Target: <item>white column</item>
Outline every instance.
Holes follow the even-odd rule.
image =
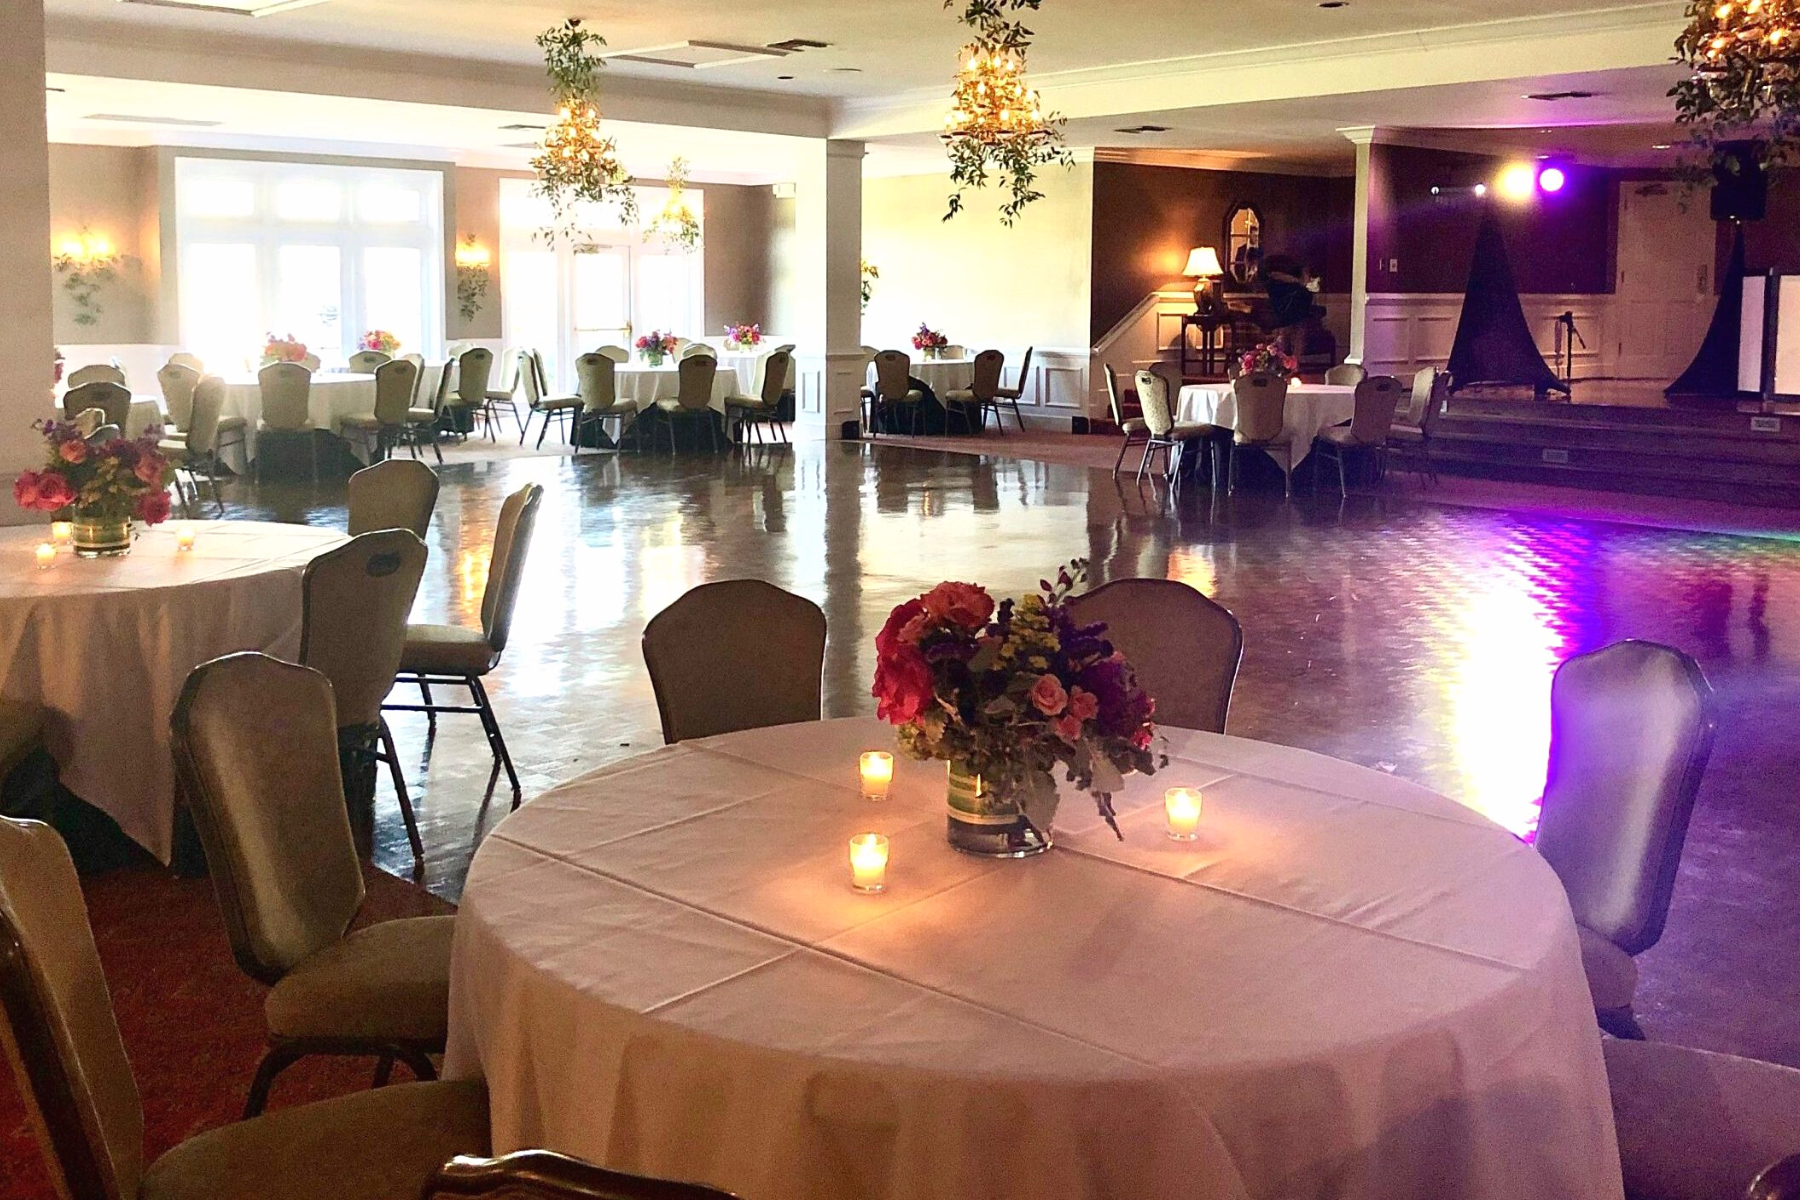
[[[1353,256],[1349,327],[1349,357],[1358,362],[1365,362],[1366,316],[1368,293],[1371,146],[1379,131],[1372,127],[1340,129],[1341,134],[1354,143],[1356,155],[1356,171],[1353,225]]]
[[[0,525],[42,521],[41,514],[22,512],[11,500],[11,482],[18,471],[39,464],[44,445],[30,423],[49,415],[53,353],[48,144],[46,136],[44,10],[42,0],[9,0],[0,10],[0,144],[7,148],[5,168],[0,173],[0,261],[0,376],[8,385],[0,388]]]
[[[861,251],[863,142],[824,140],[808,155],[797,182],[792,284],[796,291],[790,310],[798,315],[797,328],[784,332],[796,339],[798,361],[796,381],[796,437],[839,438],[844,425],[859,420],[864,371],[861,354],[860,271]]]

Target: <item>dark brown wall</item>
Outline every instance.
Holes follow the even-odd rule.
[[[1264,218],[1264,252],[1292,254],[1322,277],[1324,291],[1346,292],[1350,289],[1354,180],[1098,162],[1094,170],[1092,301],[1092,336],[1099,339],[1149,294],[1166,286],[1191,287],[1180,273],[1192,247],[1211,245],[1224,257],[1223,227],[1226,215],[1238,202],[1256,205]]]
[[[1465,287],[1482,205],[1468,190],[1477,182],[1492,182],[1505,162],[1497,158],[1401,146],[1371,146],[1368,289],[1375,293],[1461,293]],[[1567,166],[1568,183],[1559,194],[1538,196],[1528,204],[1516,205],[1488,196],[1499,215],[1519,290],[1523,293],[1610,293],[1613,289],[1616,242],[1617,182],[1607,170]],[[1445,190],[1438,197],[1430,194],[1434,184]],[[1388,270],[1392,260],[1398,260],[1398,272]]]
[[[1776,176],[1770,185],[1765,219],[1745,223],[1746,267],[1751,274],[1772,270],[1784,273],[1800,273],[1800,176]],[[1731,225],[1721,221],[1719,228],[1718,276],[1724,275],[1731,244]],[[1704,205],[1710,203],[1710,189],[1696,188],[1694,203]]]

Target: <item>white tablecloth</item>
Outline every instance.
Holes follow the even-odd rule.
[[[496,1152],[538,1145],[649,1174],[705,1180],[753,1200],[1092,1200],[1323,1196],[1424,1200],[1622,1195],[1606,1080],[1572,918],[1560,884],[1534,851],[1472,811],[1407,782],[1298,749],[1171,730],[1172,767],[1132,781],[1118,803],[1125,840],[1117,843],[1082,797],[1065,798],[1051,853],[1022,863],[961,857],[944,842],[944,767],[900,760],[892,798],[879,805],[858,798],[856,752],[893,745],[892,731],[868,718],[758,731],[665,748],[560,786],[506,819],[475,855],[457,918],[446,1073],[487,1078]],[[868,897],[848,888],[847,839],[870,829],[893,839],[887,893]],[[1164,837],[1161,793],[1176,783],[1205,786],[1204,837],[1188,845]]]
[[[313,425],[335,435],[339,433],[338,422],[346,415],[374,412],[375,384],[373,374],[318,372],[313,375],[309,393],[309,416]],[[241,416],[247,420],[246,456],[254,460],[257,428],[262,412],[261,391],[256,376],[227,377],[222,415]]]
[[[1300,383],[1290,385],[1286,401],[1284,428],[1290,436],[1294,450],[1293,462],[1296,466],[1306,458],[1317,435],[1325,429],[1351,420],[1354,414],[1354,386]],[[1212,424],[1235,429],[1237,421],[1237,406],[1234,392],[1229,384],[1185,385],[1179,391],[1177,421]]]
[[[666,358],[661,366],[651,366],[637,359],[615,367],[615,387],[618,398],[636,401],[640,409],[649,407],[660,399],[674,399],[679,393],[678,361],[671,356]],[[754,358],[746,364],[734,363],[721,359],[715,373],[711,407],[721,413],[725,412],[725,399],[734,393],[749,394],[754,379]]]
[[[301,620],[301,572],[312,557],[345,539],[335,530],[256,522],[196,522],[196,549],[178,554],[173,522],[142,531],[129,556],[84,561],[65,550],[48,571],[36,568],[33,550],[49,533],[41,526],[0,530],[0,695],[42,705],[49,711],[47,741],[67,788],[113,817],[128,835],[166,863],[170,855],[174,789],[167,723],[181,687],[193,666],[225,653],[255,649],[290,658],[298,651]]]
[[[947,391],[968,388],[973,382],[973,358],[927,360],[914,354],[909,375],[926,383],[941,402],[945,400]],[[875,366],[871,363],[867,372],[867,385],[873,389],[876,379]]]

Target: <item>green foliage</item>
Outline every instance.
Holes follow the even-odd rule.
[[[1698,146],[1709,155],[1710,166],[1735,167],[1735,161],[1722,150],[1726,143],[1756,141],[1765,167],[1776,169],[1789,165],[1800,155],[1800,38],[1787,37],[1785,49],[1771,49],[1768,42],[1758,40],[1746,51],[1744,42],[1731,37],[1733,21],[1720,18],[1718,0],[1689,0],[1686,25],[1675,41],[1676,60],[1691,69],[1691,74],[1670,88],[1678,123],[1688,128]],[[1727,48],[1714,54],[1713,44],[1722,34],[1731,40]],[[1737,29],[1742,27],[1742,13],[1736,13]]]
[[[539,34],[535,42],[544,52],[546,73],[551,82],[552,93],[559,102],[585,101],[597,98],[599,87],[599,73],[604,65],[597,50],[606,45],[605,37],[581,27],[581,18],[570,18],[563,23]]]
[[[1042,132],[1034,136],[988,139],[952,134],[945,135],[954,189],[948,199],[945,222],[962,213],[968,189],[985,189],[994,180],[1008,191],[1009,197],[999,210],[1001,224],[1011,227],[1028,205],[1044,197],[1037,185],[1037,170],[1054,165],[1071,168],[1074,160],[1063,144],[1063,117],[1049,112],[1042,121]],[[1034,34],[1016,15],[1023,11],[1038,11],[1043,0],[943,0],[945,10],[961,8],[958,20],[976,33],[972,48],[987,55],[999,52],[1017,55],[1022,62]]]

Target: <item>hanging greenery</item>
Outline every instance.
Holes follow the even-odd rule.
[[[866,314],[868,307],[872,300],[874,293],[874,282],[880,278],[879,268],[866,259],[862,259],[860,265],[860,287],[861,311]]]
[[[699,247],[702,236],[701,223],[683,198],[688,179],[689,165],[686,159],[677,157],[671,161],[667,174],[668,199],[662,210],[646,228],[644,235],[646,241],[656,238],[690,252]]]
[[[601,131],[599,73],[604,65],[597,52],[606,39],[582,27],[580,18],[572,18],[538,35],[536,42],[544,52],[546,71],[558,112],[531,164],[538,177],[533,191],[551,204],[554,226],[545,232],[550,239],[575,235],[578,207],[581,203],[617,205],[623,224],[636,223],[637,209],[632,177],[618,160],[614,140]]]
[[[1033,33],[1015,16],[1023,10],[1038,10],[1043,0],[944,0],[945,9],[963,8],[957,20],[974,31],[974,40],[964,48],[952,103],[942,134],[951,164],[952,191],[944,219],[949,220],[961,213],[968,188],[986,188],[993,177],[1010,192],[1000,211],[1001,222],[1011,227],[1026,206],[1043,197],[1036,185],[1036,170],[1049,165],[1073,166],[1073,160],[1063,143],[1063,117],[1043,110],[1038,93],[1027,84],[1025,58]]]
[[[1677,122],[1691,129],[1696,141],[1709,152],[1713,165],[1729,168],[1736,160],[1726,149],[1728,143],[1757,142],[1765,167],[1786,166],[1800,156],[1800,4],[1793,0],[1689,0],[1686,25],[1675,42],[1676,58],[1692,72],[1669,91],[1675,103]]]

